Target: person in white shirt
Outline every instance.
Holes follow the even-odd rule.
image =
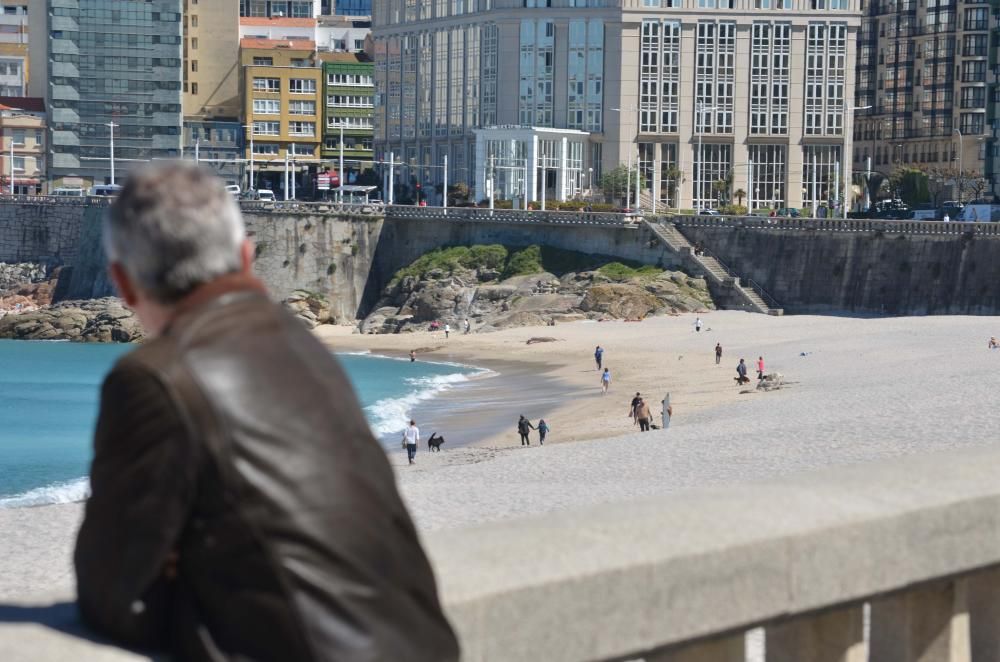
[[[403,445],[407,451],[408,459],[411,465],[415,463],[415,457],[419,440],[419,430],[414,420],[410,420],[409,425],[405,430],[403,434]]]
[[[444,329],[445,333],[447,339],[449,336],[450,330],[450,326],[449,324],[445,324],[445,325]]]

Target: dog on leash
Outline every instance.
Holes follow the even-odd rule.
[[[435,451],[440,452],[442,443],[445,443],[445,439],[439,435],[435,431],[428,440],[428,450],[432,452]]]

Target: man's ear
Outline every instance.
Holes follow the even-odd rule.
[[[138,294],[134,284],[125,270],[120,263],[112,263],[109,267],[109,274],[120,296],[125,302],[127,306],[132,307],[138,302]]]
[[[244,275],[251,276],[252,272],[255,250],[251,242],[246,238],[241,245],[241,271]]]

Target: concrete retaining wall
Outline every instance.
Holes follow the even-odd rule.
[[[10,263],[23,262],[36,262],[59,266],[74,263],[80,238],[80,230],[84,214],[100,214],[99,208],[76,204],[40,205],[36,203],[5,200],[0,202],[0,262]]]
[[[970,314],[997,315],[1000,309],[1000,238],[961,230],[962,224],[953,223],[952,234],[907,232],[891,223],[872,224],[872,229],[854,232],[831,231],[801,227],[741,227],[733,223],[687,224],[681,221],[678,228],[693,243],[701,243],[743,279],[751,278],[762,286],[789,313],[846,313],[903,315],[942,314]]]

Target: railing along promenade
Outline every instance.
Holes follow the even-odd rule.
[[[746,632],[763,630],[763,651],[749,657],[757,662],[994,662],[1000,658],[1000,484],[996,479],[1000,448],[906,457],[804,475],[661,497],[654,500],[612,504],[425,534],[423,538],[436,571],[445,608],[459,636],[465,662],[546,661],[744,662]],[[147,659],[80,639],[73,609],[43,625],[2,618],[12,607],[0,607],[0,658],[7,662],[56,659],[92,661]]]
[[[692,216],[674,216],[669,219],[678,225],[692,227],[722,227],[769,230],[817,231],[843,233],[868,233],[938,235],[962,235],[971,234],[987,237],[1000,237],[1000,223],[954,221],[950,222],[932,221],[864,219],[775,218],[751,216]]]

